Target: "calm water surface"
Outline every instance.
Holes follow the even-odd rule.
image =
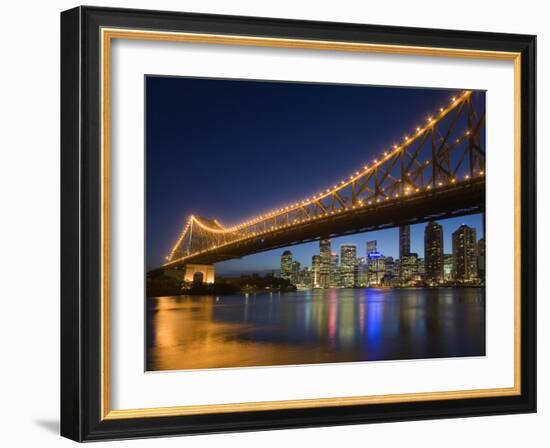
[[[481,356],[485,354],[485,290],[480,288],[402,289],[338,289],[223,296],[184,296],[147,298],[147,370],[166,370],[275,365],[448,357]]]

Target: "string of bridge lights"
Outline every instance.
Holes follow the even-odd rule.
[[[317,203],[323,199],[332,195],[343,189],[370,172],[410,145],[471,95],[472,91],[465,91],[462,95],[453,97],[450,105],[446,108],[440,108],[437,117],[429,116],[426,125],[417,127],[412,135],[406,135],[402,144],[394,144],[391,152],[385,151],[380,159],[374,159],[371,165],[365,165],[362,170],[356,172],[332,187],[303,200],[269,212],[228,228],[224,228],[217,220],[213,221],[221,228],[214,228],[206,225],[193,215],[189,217],[179,237],[166,258],[169,262],[164,265],[166,266],[180,261],[188,257],[182,257],[172,260],[178,248],[193,224],[195,223],[202,229],[212,233],[221,234],[234,233],[241,229],[255,225],[270,218],[275,218],[281,215],[285,215],[292,211]],[[289,227],[300,223],[312,221],[354,209],[383,203],[391,199],[396,199],[400,197],[400,193],[396,193],[392,196],[387,196],[383,199],[370,200],[366,201],[358,200],[356,204],[325,212],[299,219],[295,219],[289,223],[277,225],[273,225],[262,231],[248,232],[239,238],[235,238],[228,242],[212,246],[192,254],[196,255],[246,239]],[[408,186],[404,188],[403,196],[408,196],[426,190],[431,190],[432,186],[428,185],[423,188],[419,187],[413,188]],[[446,184],[442,181],[438,181],[436,186],[440,187]],[[468,129],[462,137],[463,139],[471,133]],[[470,180],[470,175],[464,175],[464,181]],[[453,184],[457,182],[456,178],[452,178],[449,183]],[[485,173],[481,170],[477,174],[482,177]],[[456,138],[456,143],[460,143],[460,138]],[[427,159],[426,164],[431,163]],[[407,176],[413,174],[409,172]]]

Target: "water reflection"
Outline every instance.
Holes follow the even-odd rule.
[[[147,302],[147,370],[161,370],[254,366],[444,357],[477,356],[485,354],[485,290],[476,288],[462,289],[445,288],[441,289],[338,289],[226,296],[188,296],[149,298]]]

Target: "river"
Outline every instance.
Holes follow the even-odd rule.
[[[172,370],[346,362],[477,356],[485,355],[485,288],[378,289],[366,288],[362,289],[319,289],[286,293],[266,293],[245,295],[156,297],[147,299],[147,370]]]

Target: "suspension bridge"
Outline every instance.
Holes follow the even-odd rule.
[[[201,272],[208,283],[213,282],[214,276],[213,264],[219,262],[269,250],[316,240],[451,217],[483,212],[485,207],[485,113],[480,113],[474,106],[478,92],[464,91],[425,119],[377,157],[367,162],[348,177],[310,196],[276,209],[265,212],[235,225],[225,226],[217,219],[193,215],[189,217],[166,258],[166,263],[156,270],[185,270],[185,280],[192,279],[194,273]]]

